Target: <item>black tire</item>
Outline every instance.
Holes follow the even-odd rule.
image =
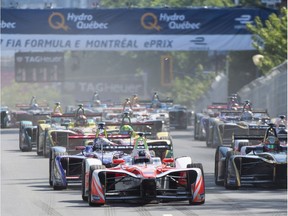
[[[37,155],[39,156],[43,156],[43,152],[42,151],[38,151],[38,146],[37,149],[36,152],[37,150]],[[38,143],[36,144],[38,145]]]
[[[199,127],[197,123],[197,118],[195,115],[194,122],[194,140],[198,140],[198,132],[197,134],[198,130],[198,126]]]
[[[32,150],[32,146],[30,142],[28,142],[27,152],[31,152]]]
[[[23,151],[20,139],[19,140],[19,150],[22,151]]]
[[[82,181],[81,186],[82,196],[82,200],[87,202],[88,200],[88,196],[85,195],[85,182],[86,166],[86,159],[84,159],[82,163],[82,175],[81,177]]]
[[[21,123],[20,121],[19,130],[19,150],[22,151],[22,147],[21,138],[21,131],[22,133],[21,127]]]
[[[201,170],[204,182],[205,182],[204,173],[203,165],[200,163],[191,163],[193,164],[189,164],[188,163],[187,168],[199,168]],[[192,205],[201,205],[205,203],[205,200],[201,202],[193,202],[193,200],[191,199],[189,199],[189,204]],[[188,184],[189,186],[191,182],[192,184],[191,180],[192,182],[192,179],[195,179],[190,175],[193,175],[189,172],[188,176],[189,184]],[[204,189],[205,191],[205,186]]]
[[[47,153],[46,147],[47,149],[46,145],[46,141],[44,141],[43,148],[43,155],[45,158],[49,158],[49,156],[50,152]]]
[[[212,127],[210,122],[208,123],[209,125],[208,124],[209,129],[206,134],[206,146],[210,148],[211,146],[212,148],[213,138],[213,129],[214,131],[213,125]]]
[[[39,135],[40,137],[39,132],[39,127],[38,125],[37,132],[36,147],[36,151],[38,156],[43,156],[43,151],[39,151],[40,147],[39,146]]]
[[[26,147],[22,147],[21,150],[23,152],[31,152],[32,150],[32,148],[30,144],[28,142],[28,146]]]
[[[67,185],[63,185],[59,186],[58,185],[54,185],[52,177],[53,174],[52,173],[52,171],[54,164],[51,164],[51,176],[52,185],[54,190],[63,190],[67,189]],[[55,152],[54,155],[54,162],[55,164],[55,159],[57,156],[68,155],[68,153],[66,152]],[[51,154],[51,161],[52,159],[52,150],[50,150],[49,157],[49,159]]]
[[[218,179],[219,171],[218,163],[219,161],[219,148],[217,148],[215,155],[215,159],[214,174],[214,180],[216,185],[220,186],[224,186],[224,182],[222,181],[216,180]]]
[[[67,189],[67,186],[58,186],[54,185],[53,188],[55,190],[63,190]]]
[[[233,150],[232,151],[228,151],[226,155],[225,168],[225,174],[224,181],[224,185],[227,190],[236,190],[240,188],[237,186],[233,186],[229,185],[227,181],[228,179],[229,174],[228,167],[229,162],[232,155],[233,156],[235,154]]]
[[[51,173],[52,169],[52,153],[50,153],[49,162],[49,184],[52,188],[53,185]]]
[[[88,196],[88,200],[89,206],[93,207],[97,207],[105,205],[104,204],[100,204],[94,203],[91,202],[91,183],[92,179],[93,171],[97,169],[103,169],[104,166],[100,165],[93,165],[90,167],[89,178],[89,185]]]

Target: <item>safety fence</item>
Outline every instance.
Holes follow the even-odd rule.
[[[253,107],[261,108],[265,108],[268,112],[271,117],[276,117],[283,114],[287,116],[287,61],[272,69],[271,73],[269,75],[260,77],[257,79],[242,87],[237,93],[241,99],[242,103],[245,100],[251,100]],[[194,108],[193,108],[195,112],[200,112],[209,105],[216,102],[227,102],[228,94],[228,82],[227,75],[223,74],[219,74],[215,79],[211,87],[195,104]]]
[[[248,99],[252,102],[253,107],[266,108],[268,112],[271,117],[275,117],[283,114],[287,116],[287,60],[285,62],[278,66],[272,69],[272,71],[269,75],[261,77],[244,86],[238,91],[238,95],[241,97],[242,101]]]

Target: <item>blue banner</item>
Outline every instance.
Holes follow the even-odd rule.
[[[276,13],[276,10],[255,8],[207,8],[175,9],[132,9],[1,9],[1,31],[2,35],[1,46],[3,49],[38,50],[44,49],[53,50],[165,50],[193,50],[197,49],[222,50],[241,50],[254,49],[251,45],[251,34],[246,28],[246,23],[252,23],[257,15],[263,20],[266,20],[271,13]],[[220,46],[212,45],[219,40]],[[224,47],[221,41],[225,40]]]

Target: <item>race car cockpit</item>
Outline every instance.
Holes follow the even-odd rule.
[[[277,134],[276,130],[274,126],[276,126],[273,124],[269,124],[269,128],[267,128],[264,138],[264,145],[263,147],[265,152],[271,152],[278,151],[280,146],[280,142],[277,136]]]
[[[137,153],[139,154],[134,155],[132,160],[132,164],[141,164],[146,163],[146,164],[151,162],[151,157],[149,151],[143,150],[139,150]]]
[[[240,120],[243,121],[252,121],[253,119],[253,113],[250,111],[244,111],[241,115]]]

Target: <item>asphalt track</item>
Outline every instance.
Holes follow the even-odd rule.
[[[258,188],[248,187],[237,190],[225,190],[224,187],[214,185],[214,157],[215,149],[205,147],[205,142],[194,141],[192,127],[187,130],[183,131],[172,131],[174,143],[175,156],[191,156],[194,162],[201,162],[204,166],[206,190],[206,201],[204,205],[196,206],[190,206],[187,201],[142,205],[123,203],[113,203],[100,207],[93,208],[81,199],[81,192],[79,186],[72,186],[63,191],[55,191],[48,185],[48,159],[37,156],[35,151],[29,152],[20,152],[18,145],[18,129],[1,129],[1,143],[0,147],[1,151],[1,203],[0,207],[1,211],[1,216],[42,216],[46,215],[57,216],[87,216],[91,215],[106,216],[199,216],[205,215],[210,216],[214,215],[253,216],[261,215],[274,216],[287,215],[287,189],[263,188]]]

